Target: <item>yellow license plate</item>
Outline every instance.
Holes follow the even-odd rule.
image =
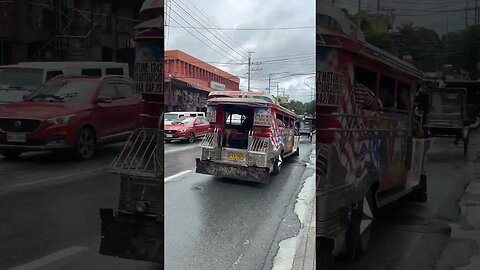
[[[229,159],[232,160],[244,160],[244,155],[240,153],[229,153],[228,156]]]

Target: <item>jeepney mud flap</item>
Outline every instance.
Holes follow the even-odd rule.
[[[164,229],[161,223],[151,219],[133,216],[122,216],[114,215],[113,209],[100,209],[101,223],[101,239],[99,251],[100,254],[114,257],[144,261],[149,261],[163,264],[163,260],[164,244],[163,240]]]
[[[217,163],[208,161],[203,161],[198,158],[196,160],[196,173],[211,175],[219,177],[223,177],[241,180],[253,182],[264,183],[269,183],[270,179],[270,174],[268,169],[263,168],[249,167],[245,167],[226,164]]]

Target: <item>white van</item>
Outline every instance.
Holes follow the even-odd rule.
[[[193,116],[191,117],[200,116],[205,117],[205,113],[203,112],[168,112],[164,114],[164,124],[170,124],[175,120],[181,117],[186,116]]]
[[[21,101],[25,95],[36,89],[46,82],[55,77],[61,75],[67,75],[80,76],[80,75],[101,77],[107,75],[118,75],[129,76],[128,63],[102,62],[22,62],[14,65],[10,65],[0,66],[0,105]]]

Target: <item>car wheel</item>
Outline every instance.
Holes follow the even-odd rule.
[[[95,154],[96,148],[96,140],[95,135],[92,129],[90,128],[82,128],[79,132],[77,136],[76,144],[75,145],[75,153],[76,157],[80,160],[87,160],[91,158]]]
[[[194,133],[192,132],[190,132],[188,136],[188,142],[191,143],[195,142],[196,138]]]
[[[6,151],[4,152],[0,152],[1,155],[5,157],[6,160],[15,160],[19,158],[22,152],[16,151]]]

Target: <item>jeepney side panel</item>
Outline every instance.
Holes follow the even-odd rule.
[[[389,162],[385,157],[387,153],[387,144],[395,143],[395,138],[391,132],[393,122],[383,115],[384,121],[378,120],[379,113],[372,109],[357,106],[354,95],[354,62],[349,53],[335,48],[317,47],[317,96],[316,109],[317,173],[317,222],[318,227],[339,215],[344,214],[351,205],[361,200],[373,183],[388,178],[382,173],[389,169]],[[340,217],[337,226],[345,225]],[[322,207],[318,201],[321,201],[329,207]],[[319,231],[320,234],[328,232]],[[374,88],[369,90],[375,92]],[[337,195],[341,192],[342,196]]]

